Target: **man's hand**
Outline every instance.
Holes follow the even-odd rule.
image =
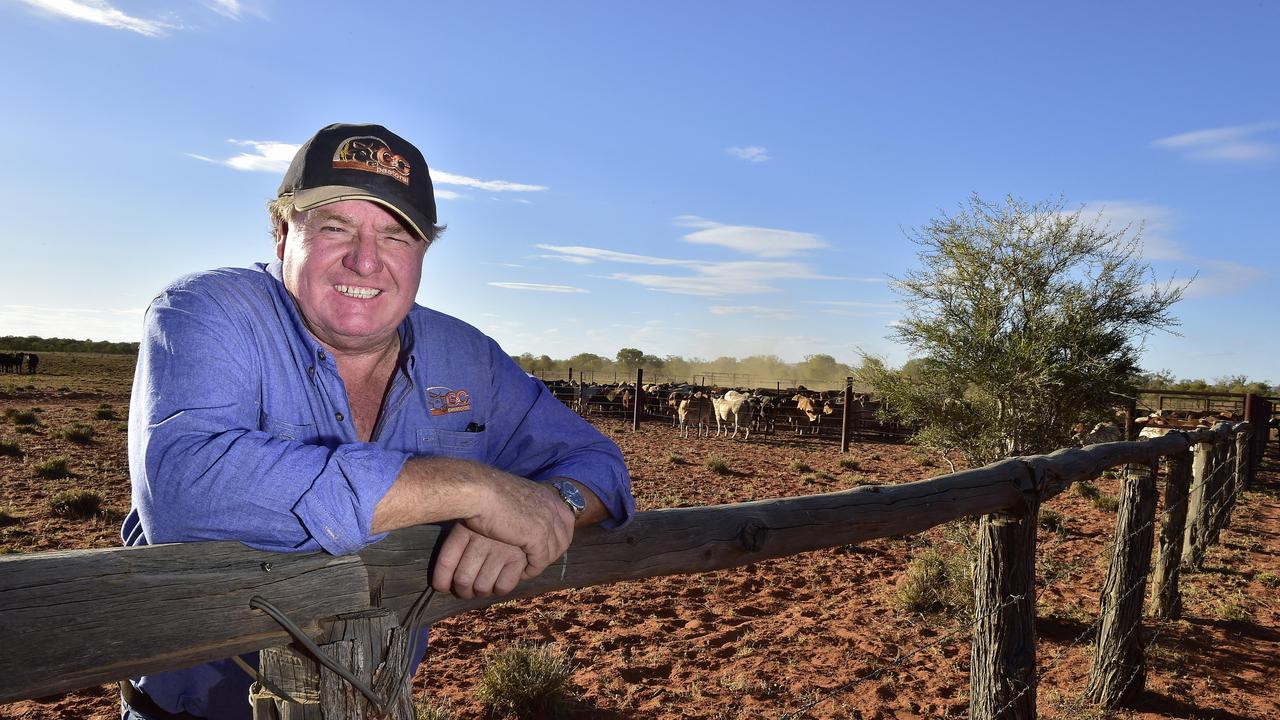
[[[447,566],[433,572],[433,585],[437,590],[452,589],[461,597],[470,597],[461,593],[487,594],[491,592],[509,592],[507,579],[514,572],[519,580],[535,577],[565,552],[572,539],[576,517],[552,486],[533,482],[477,462],[451,458],[415,458],[406,463],[400,477],[375,508],[372,531],[383,532],[419,524],[454,520],[458,523],[445,541],[438,562]],[[513,562],[509,553],[496,545],[510,546],[524,553],[523,563]],[[593,494],[588,503],[600,504]],[[497,542],[483,544],[477,539]],[[511,566],[520,565],[518,574]]]
[[[479,535],[460,523],[451,529],[442,546],[432,573],[432,586],[439,592],[449,592],[462,599],[507,594],[515,588],[527,567],[526,554],[521,548]]]

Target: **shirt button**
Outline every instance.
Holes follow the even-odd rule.
[[[316,369],[312,366],[307,368],[307,374],[310,375],[314,375]]]
[[[317,352],[317,356],[320,361],[324,361],[326,357],[326,353],[322,350],[318,350]]]
[[[340,412],[336,413],[335,414],[335,419],[340,422],[344,421],[344,415]]]

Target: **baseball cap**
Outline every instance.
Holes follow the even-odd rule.
[[[426,239],[437,219],[433,188],[425,159],[416,147],[381,125],[332,124],[323,128],[302,145],[294,157],[278,190],[278,197],[291,195],[297,210],[306,210],[338,201],[360,199],[374,202],[397,214],[419,238]]]

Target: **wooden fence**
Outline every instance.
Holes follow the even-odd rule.
[[[442,530],[435,525],[404,529],[352,556],[265,553],[229,541],[35,553],[0,557],[0,703],[32,698],[288,644],[292,638],[265,609],[276,610],[345,663],[378,699],[408,681],[396,676],[393,658],[375,675],[382,653],[404,655],[405,634],[396,629],[396,618],[430,622],[509,598],[663,575],[698,573],[880,538],[913,534],[959,518],[981,517],[975,571],[970,716],[978,719],[1035,718],[1037,677],[1034,572],[1038,508],[1076,482],[1091,480],[1110,468],[1125,466],[1115,540],[1103,596],[1088,698],[1112,707],[1144,688],[1144,650],[1139,633],[1156,528],[1161,539],[1150,599],[1161,618],[1178,615],[1178,568],[1203,561],[1205,549],[1228,523],[1237,496],[1252,483],[1257,465],[1249,451],[1250,424],[1222,424],[1141,442],[1123,441],[1018,458],[916,482],[729,505],[647,511],[621,531],[580,530],[565,557],[507,597],[467,600],[442,595],[423,606],[424,582]],[[255,717],[368,718],[368,704],[303,653],[270,664],[290,671],[272,681],[303,702],[298,706],[261,692],[254,697]],[[1168,459],[1164,511],[1158,518],[1155,475],[1160,458]],[[403,691],[392,717],[412,717]],[[311,690],[292,684],[304,674],[320,678]]]

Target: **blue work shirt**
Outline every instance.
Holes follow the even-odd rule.
[[[445,456],[475,460],[535,481],[568,476],[595,492],[612,515],[602,527],[619,528],[635,513],[629,478],[619,447],[555,399],[541,382],[528,376],[492,339],[458,319],[415,305],[399,327],[402,352],[370,443],[358,440],[345,387],[333,358],[309,332],[282,281],[280,262],[248,268],[226,268],[186,276],[165,289],[148,308],[131,399],[128,436],[133,505],[121,529],[125,545],[235,539],[260,550],[349,554],[385,537],[371,532],[373,510],[397,478],[405,461],[416,456]],[[228,660],[149,676],[135,683],[164,709],[218,720],[251,717],[247,696],[250,677]]]

